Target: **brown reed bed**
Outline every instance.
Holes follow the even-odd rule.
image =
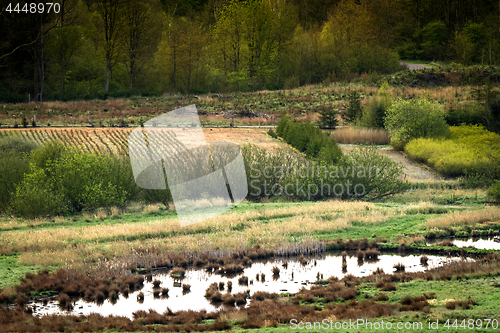
[[[106,299],[116,297],[121,294],[127,297],[130,292],[141,289],[144,284],[144,276],[140,275],[115,276],[112,271],[93,272],[73,270],[69,269],[50,273],[46,270],[35,274],[28,273],[20,285],[13,289],[0,291],[0,300],[7,303],[18,300],[17,304],[25,304],[22,300],[33,292],[52,291],[56,294],[66,294],[72,299],[84,298],[89,301],[102,302]],[[400,272],[392,275],[383,274],[382,271],[364,278],[360,281],[382,281],[384,285],[391,283],[411,280],[417,278],[427,280],[450,280],[454,277],[460,279],[468,275],[479,275],[500,270],[500,254],[493,253],[471,263],[461,262],[450,264],[444,267],[432,269],[425,272],[415,273]],[[344,285],[352,287],[358,285],[360,279],[347,275],[342,281]],[[223,263],[244,257],[245,250],[237,256],[209,260],[217,260]],[[222,301],[222,295],[213,293],[206,295],[216,302]],[[265,276],[262,272],[258,278],[265,282]],[[359,240],[357,245],[364,244],[367,240]],[[344,243],[351,247],[354,243],[349,241]],[[216,290],[220,289],[217,283]],[[348,253],[343,253],[345,258]]]
[[[266,326],[266,321],[285,325],[293,318],[305,321],[320,321],[325,318],[334,317],[338,319],[374,318],[394,315],[399,311],[412,311],[429,312],[428,300],[437,296],[431,293],[420,296],[408,296],[395,303],[378,303],[388,301],[387,295],[380,294],[367,300],[356,300],[358,293],[356,287],[363,283],[375,283],[378,288],[415,279],[430,280],[447,280],[456,275],[471,277],[496,275],[500,273],[500,254],[491,254],[473,262],[461,261],[423,272],[412,273],[402,272],[391,275],[380,273],[361,278],[348,276],[341,280],[332,277],[325,286],[316,284],[309,289],[304,288],[288,302],[282,302],[276,294],[255,293],[248,307],[237,310],[240,326],[259,328]],[[94,315],[86,316],[47,316],[37,319],[19,307],[14,308],[0,307],[0,331],[83,331],[102,330],[112,328],[117,331],[162,331],[166,330],[175,331],[182,330],[197,331],[229,329],[232,325],[226,324],[217,327],[203,324],[204,320],[210,319],[227,324],[227,312],[209,313],[202,311],[185,311],[173,312],[169,310],[162,314],[152,310],[135,312],[133,320],[119,317]],[[219,292],[219,283],[214,283],[207,289],[206,297],[214,297],[214,301],[230,304],[245,304],[249,292],[244,292],[232,295],[228,293],[223,295]],[[456,300],[455,308],[473,306],[475,302]],[[322,298],[324,305],[322,310],[313,303]],[[115,290],[110,282],[108,289],[111,295]],[[446,306],[453,309],[453,303]]]
[[[333,131],[332,131],[331,135],[337,143],[346,144],[364,144],[387,145],[390,143],[389,136],[387,131],[383,129],[373,129],[361,128],[345,127],[343,128],[339,128]]]

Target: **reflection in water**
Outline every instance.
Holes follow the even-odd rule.
[[[500,243],[494,240],[495,237],[477,237],[473,238],[464,239],[456,238],[449,238],[445,240],[452,242],[454,246],[460,247],[473,247],[479,249],[483,249],[500,250]],[[439,243],[443,242],[443,239],[433,239],[431,240],[427,240],[427,245],[435,245]]]
[[[108,300],[99,305],[81,300],[76,301],[72,311],[62,311],[54,300],[45,306],[41,303],[35,303],[34,314],[38,315],[53,314],[83,314],[98,313],[104,316],[110,315],[132,317],[133,313],[139,310],[146,310],[153,309],[159,313],[164,313],[169,307],[172,311],[187,310],[198,310],[215,311],[223,305],[215,306],[204,297],[205,291],[212,282],[224,282],[225,286],[231,285],[231,290],[233,294],[247,290],[252,294],[256,291],[296,294],[303,286],[308,286],[313,282],[322,277],[326,279],[334,275],[340,279],[347,274],[352,274],[359,277],[369,275],[380,267],[386,273],[393,273],[395,264],[404,263],[406,272],[423,271],[427,268],[437,267],[459,259],[434,256],[428,256],[428,267],[423,267],[420,263],[420,256],[414,255],[403,256],[395,255],[380,255],[376,261],[360,261],[353,253],[351,257],[346,257],[344,261],[340,255],[323,255],[306,258],[306,262],[301,262],[297,259],[291,260],[280,260],[265,262],[255,262],[240,275],[233,277],[225,277],[207,273],[203,270],[187,270],[185,278],[181,280],[172,278],[168,273],[158,272],[153,279],[161,281],[160,288],[169,288],[168,297],[155,295],[156,290],[151,282],[145,282],[143,289],[129,294],[128,299],[120,294],[117,300],[112,303]],[[248,278],[248,286],[239,282],[243,276]],[[279,267],[279,274],[273,274],[273,267]],[[183,288],[186,284],[190,284],[190,291],[186,292]],[[222,293],[228,292],[226,288]]]

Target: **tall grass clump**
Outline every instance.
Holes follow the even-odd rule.
[[[358,128],[348,127],[346,128],[340,128],[335,130],[331,135],[337,143],[346,144],[363,144],[386,145],[390,143],[389,136],[387,131],[381,128]]]
[[[391,145],[398,150],[403,150],[406,144],[413,139],[424,137],[447,137],[449,133],[449,129],[445,119],[445,114],[438,104],[433,103],[426,99],[412,99],[410,100],[400,100],[394,103],[387,111],[384,124],[390,135],[391,139]]]
[[[468,211],[458,211],[435,218],[432,218],[427,221],[427,228],[437,228],[441,229],[460,226],[474,227],[479,224],[490,222],[495,222],[500,223],[500,207],[488,207],[483,209]]]

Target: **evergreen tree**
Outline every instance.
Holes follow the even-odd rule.
[[[354,123],[360,117],[361,113],[361,107],[360,102],[359,93],[355,91],[352,91],[348,96],[348,102],[349,104],[345,113],[343,114],[342,115],[342,119],[347,123]]]
[[[338,110],[333,108],[324,106],[320,109],[319,114],[320,112],[320,119],[321,127],[324,128],[335,128],[338,124],[337,116],[339,112],[338,111]]]

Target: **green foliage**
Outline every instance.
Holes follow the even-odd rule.
[[[0,211],[6,210],[13,194],[15,191],[16,184],[20,183],[23,180],[24,174],[29,172],[29,161],[28,154],[37,147],[34,143],[15,137],[8,136],[0,138]]]
[[[291,121],[290,117],[286,114],[282,116],[276,128],[276,132],[277,136],[283,138],[284,136],[284,134],[285,128],[289,121]]]
[[[23,180],[24,174],[29,172],[29,159],[26,155],[13,152],[14,151],[0,152],[0,211],[5,211],[8,207],[8,205],[15,190],[15,186]]]
[[[264,198],[283,196],[291,200],[320,200],[335,197],[344,199],[379,198],[398,193],[409,189],[409,184],[401,180],[402,172],[402,167],[388,158],[377,153],[375,148],[369,148],[363,147],[355,149],[348,155],[340,159],[335,163],[326,162],[327,159],[313,160],[308,160],[290,151],[285,151],[277,154],[255,146],[242,146],[242,151],[247,173],[247,181],[249,185],[249,200],[258,200]]]
[[[169,189],[167,187],[167,190],[158,190],[144,189],[140,192],[140,196],[139,196],[144,202],[149,204],[160,203],[164,204],[167,207],[169,207],[169,204],[172,203],[172,197]],[[167,181],[166,184],[168,184]]]
[[[395,149],[402,150],[408,142],[414,139],[422,137],[438,137],[442,136],[446,137],[449,133],[449,129],[444,117],[444,112],[438,105],[434,104],[427,100],[423,99],[419,100],[400,100],[394,103],[387,111],[384,124],[391,137],[391,144]]]
[[[8,136],[0,138],[0,154],[3,155],[7,153],[12,152],[20,155],[24,153],[28,154],[32,151],[37,148],[37,145],[31,141],[29,141],[22,139],[18,136],[12,137],[13,136]]]
[[[324,133],[318,128],[309,123],[296,123],[287,116],[283,116],[277,126],[276,134],[297,150],[304,153],[310,158],[317,158],[331,162],[336,162],[342,155],[340,149],[335,142],[328,135]]]
[[[26,121],[26,117],[23,117],[22,122],[23,127],[26,128],[27,128],[28,124],[27,119]]]
[[[346,110],[342,115],[342,119],[347,123],[353,123],[361,117],[361,112],[362,112],[361,108],[359,92],[355,91],[352,91],[348,96],[348,106]]]
[[[500,201],[500,181],[498,180],[496,180],[489,188],[487,192],[487,194],[495,199],[495,200]]]
[[[267,133],[270,136],[275,139],[278,138],[278,137],[275,131],[271,128],[270,128]]]
[[[135,183],[129,161],[111,156],[82,153],[72,148],[67,148],[61,143],[52,142],[32,152],[30,168],[22,180],[15,183],[15,191],[10,202],[10,207],[13,212],[29,217],[39,216],[49,214],[56,214],[68,211],[80,211],[84,209],[92,209],[109,206],[123,206],[131,199],[138,195],[139,190]]]
[[[451,106],[448,110],[445,117],[447,123],[451,126],[458,126],[463,124],[470,125],[475,125],[480,124],[485,125],[485,115],[483,110],[477,103],[472,105],[467,105]]]
[[[456,32],[455,37],[451,44],[451,47],[455,54],[455,59],[461,63],[467,65],[474,63],[482,63],[485,59],[485,45],[488,40],[486,32],[486,26],[482,23],[473,23],[469,20],[461,33]]]
[[[449,176],[460,176],[477,174],[482,175],[481,178],[498,178],[500,174],[500,135],[488,131],[481,126],[477,125],[473,126],[459,126],[450,128],[450,139],[441,139],[421,138],[410,141],[405,147],[405,151],[409,157],[417,161],[425,163],[431,166],[444,175]]]
[[[491,100],[488,104],[488,111],[486,117],[486,124],[485,126],[491,131],[493,131],[497,133],[500,133],[500,96],[496,98]]]
[[[328,128],[336,128],[334,127],[338,125],[338,122],[337,117],[339,113],[338,109],[335,109],[331,107],[326,106],[322,106],[319,110],[321,127]]]
[[[365,127],[372,128],[384,128],[384,121],[386,113],[387,108],[385,103],[381,102],[381,99],[377,97],[372,97],[363,108],[362,116],[360,121],[360,125]]]
[[[68,209],[68,203],[65,199],[65,195],[58,190],[51,181],[49,177],[45,174],[44,170],[33,167],[30,174],[26,174],[22,182],[17,185],[10,206],[11,210],[15,213],[23,216],[29,218],[51,214],[65,213]]]
[[[447,30],[446,24],[440,20],[429,23],[421,29],[422,41],[423,55],[426,59],[433,60],[441,60],[445,58],[446,54]]]

